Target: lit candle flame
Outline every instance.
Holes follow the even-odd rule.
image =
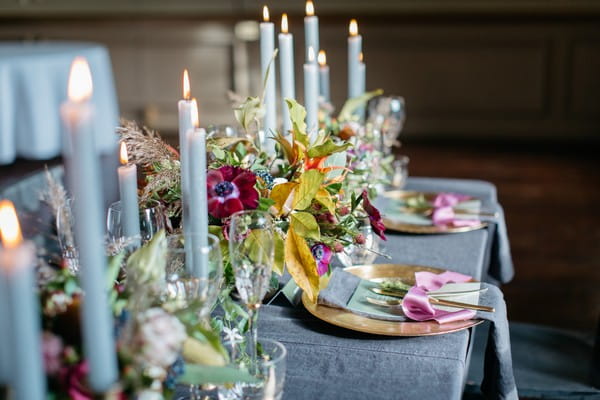
[[[191,113],[192,125],[196,128],[200,127],[199,126],[199,115],[197,103],[196,99],[194,97],[191,102]]]
[[[363,52],[360,52],[358,57],[359,61],[359,62],[363,62],[364,58]]]
[[[184,68],[183,77],[183,98],[186,100],[190,100],[191,94],[190,83],[188,70]]]
[[[128,155],[127,148],[125,142],[121,142],[120,147],[120,161],[122,165],[124,165],[128,164]]]
[[[315,57],[314,50],[312,46],[309,46],[308,51],[308,61],[310,62],[314,61]]]
[[[308,0],[306,3],[305,11],[307,16],[313,16],[315,11],[314,10],[314,5],[312,1],[313,0]]]
[[[0,236],[3,246],[8,249],[15,248],[20,245],[23,240],[19,222],[16,213],[13,203],[8,200],[2,200],[0,203]]]
[[[86,59],[83,57],[76,57],[71,65],[68,84],[68,97],[70,101],[80,103],[90,99],[92,95],[93,89],[92,77],[89,66]]]
[[[356,19],[352,19],[350,22],[349,26],[349,30],[350,36],[357,36],[358,34],[358,25]]]
[[[270,19],[268,7],[265,5],[263,8],[263,18],[264,22],[269,22]]]
[[[320,50],[318,54],[317,60],[318,60],[319,65],[324,66],[326,65],[326,54],[324,50]]]
[[[282,14],[281,25],[281,29],[282,33],[288,33],[288,18],[286,13],[284,13]]]

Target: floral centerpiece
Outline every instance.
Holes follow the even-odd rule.
[[[219,332],[200,319],[193,303],[183,305],[166,295],[167,238],[164,230],[157,233],[148,243],[130,254],[123,250],[111,256],[115,249],[108,242],[106,248],[109,260],[106,278],[106,286],[109,292],[109,300],[115,323],[114,327],[119,365],[119,379],[108,398],[120,399],[156,400],[171,397],[177,383],[197,384],[239,381],[251,382],[255,379],[243,370],[228,366],[228,354],[220,343]],[[82,346],[79,308],[84,295],[80,286],[78,270],[65,261],[56,265],[51,261],[57,258],[43,252],[38,269],[38,289],[41,302],[43,333],[42,338],[43,359],[51,396],[56,399],[92,400],[96,394],[90,390],[87,381],[89,370]],[[47,173],[49,189],[41,196],[50,206],[54,214],[64,211],[67,193],[62,186]],[[69,224],[60,226],[63,234],[72,234],[72,228]]]
[[[343,108],[337,120],[328,120],[315,138],[310,139],[305,122],[306,110],[294,100],[286,99],[293,128],[289,135],[277,133],[271,138],[279,144],[279,155],[273,158],[261,151],[260,144],[256,143],[262,111],[261,99],[249,97],[235,109],[236,118],[247,136],[234,138],[213,137],[206,142],[210,160],[207,177],[210,232],[220,237],[227,270],[227,248],[229,217],[237,211],[257,209],[270,212],[276,222],[274,271],[280,274],[286,269],[298,285],[315,301],[319,291],[319,277],[328,272],[333,253],[344,251],[345,246],[365,244],[365,238],[358,228],[362,220],[368,218],[376,234],[385,239],[380,212],[370,203],[367,188],[348,178],[362,174],[350,168],[364,153],[356,150],[357,140],[349,140],[353,135],[344,136],[351,121],[352,111],[378,92],[374,92],[360,98],[350,100]],[[132,160],[141,165],[145,173],[145,184],[142,191],[141,202],[154,198],[165,204],[169,216],[177,220],[181,209],[180,166],[177,152],[163,143],[155,132],[139,128],[133,123],[125,123],[119,132],[129,148]]]

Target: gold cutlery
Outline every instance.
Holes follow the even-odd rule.
[[[467,309],[490,312],[495,312],[495,309],[492,307],[486,306],[440,299],[436,298],[437,297],[428,296],[430,302],[437,305],[444,306]],[[402,299],[406,293],[401,294],[400,292],[386,291],[381,289],[375,288],[370,288],[373,292],[378,294],[383,295],[394,297]],[[402,304],[402,300],[382,300],[382,302],[385,302],[387,306],[398,306]],[[367,297],[367,301],[369,301],[369,297]]]

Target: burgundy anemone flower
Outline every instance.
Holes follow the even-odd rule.
[[[254,209],[258,207],[259,194],[254,187],[256,183],[256,175],[249,171],[241,168],[230,166],[223,166],[218,169],[209,171],[207,175],[208,197],[208,208],[209,214],[218,219],[226,218],[236,212],[246,209]]]
[[[381,239],[386,240],[385,234],[384,233],[386,228],[382,220],[379,210],[372,205],[368,198],[367,190],[363,190],[362,194],[363,202],[363,209],[367,212],[371,226],[374,231]]]
[[[317,243],[311,247],[311,251],[317,263],[317,272],[319,276],[321,276],[328,272],[332,256],[332,251],[328,246],[323,243]]]

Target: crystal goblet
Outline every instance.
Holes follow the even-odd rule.
[[[253,210],[251,211],[241,211],[231,215],[229,239],[229,255],[235,278],[235,285],[241,300],[248,309],[249,319],[249,332],[250,336],[247,345],[251,359],[250,372],[254,371],[257,354],[257,329],[256,325],[259,308],[265,295],[269,288],[272,266],[274,262],[274,227],[271,217],[267,212]]]

